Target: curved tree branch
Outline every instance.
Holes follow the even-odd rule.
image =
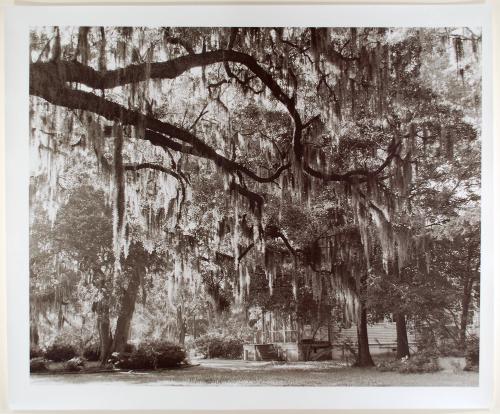
[[[124,124],[137,126],[142,125],[146,128],[144,138],[159,146],[166,147],[184,153],[212,160],[219,166],[228,172],[240,171],[257,182],[263,183],[272,182],[285,170],[289,168],[289,164],[281,166],[272,174],[267,177],[262,177],[243,165],[219,154],[211,147],[191,132],[187,130],[127,108],[89,92],[76,90],[63,86],[57,81],[56,74],[39,74],[30,77],[30,94],[38,96],[56,105],[93,112],[111,121],[118,120]],[[173,137],[183,142],[176,141],[167,137]]]
[[[75,61],[39,62],[30,64],[30,79],[49,76],[62,83],[67,82],[81,83],[94,89],[103,90],[151,79],[172,79],[195,67],[201,67],[217,63],[231,62],[242,64],[254,73],[272,93],[274,97],[286,107],[295,124],[294,143],[294,150],[298,159],[302,157],[301,135],[302,127],[301,117],[296,108],[294,100],[287,95],[269,73],[251,55],[233,50],[216,50],[197,54],[191,54],[163,62],[130,65],[124,68],[106,71],[97,71],[90,67]]]
[[[182,183],[183,183],[183,179],[180,174],[170,169],[158,164],[146,162],[142,162],[144,163],[132,164],[133,163],[124,164],[124,169],[127,171],[138,171],[142,169],[152,169],[163,172],[167,174],[172,176]]]
[[[294,123],[293,142],[293,150],[296,160],[303,161],[302,130],[311,123],[303,124],[293,98],[289,97],[272,77],[257,61],[254,57],[245,53],[226,49],[186,55],[168,61],[145,64],[137,64],[118,69],[106,71],[99,71],[75,61],[34,62],[30,64],[30,93],[41,97],[55,104],[77,109],[89,110],[110,119],[119,119],[125,123],[133,125],[145,125],[146,129],[145,137],[155,145],[159,145],[185,153],[210,159],[228,172],[240,171],[255,181],[262,183],[272,182],[285,170],[291,167],[291,162],[279,167],[274,173],[267,177],[259,176],[244,166],[219,154],[212,148],[189,131],[173,125],[125,108],[88,92],[73,90],[64,86],[64,82],[80,83],[92,88],[102,90],[137,82],[153,79],[172,79],[193,68],[218,63],[232,62],[241,64],[254,73],[265,86],[269,88],[274,98],[283,104],[289,113]],[[386,161],[375,171],[356,170],[345,173],[333,173],[327,174],[316,170],[305,162],[303,168],[308,175],[328,181],[350,181],[353,176],[362,176],[377,175],[387,166],[394,155],[390,155]],[[184,143],[177,142],[164,135],[178,139]],[[361,182],[367,179],[360,178]]]

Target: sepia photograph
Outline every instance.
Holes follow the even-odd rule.
[[[486,408],[492,392],[493,328],[491,73],[490,31],[484,7],[464,6],[443,17],[449,6],[434,7],[435,14],[422,7],[281,6],[107,7],[16,7],[8,24],[6,147],[9,400],[14,409],[195,409]]]
[[[481,30],[473,27],[420,28],[376,27],[58,27],[31,27],[29,80],[30,108],[30,236],[29,264],[30,346],[29,352],[31,380],[40,383],[115,383],[180,385],[363,386],[477,386],[479,361],[481,128]]]

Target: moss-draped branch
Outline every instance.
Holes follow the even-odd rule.
[[[123,123],[133,125],[144,125],[146,130],[144,138],[156,145],[162,146],[184,153],[209,159],[228,172],[241,172],[256,182],[263,183],[274,182],[282,172],[290,168],[291,162],[281,166],[273,173],[266,177],[262,177],[243,165],[221,155],[190,131],[132,110],[88,92],[72,89],[66,85],[73,83],[82,84],[95,89],[103,90],[151,79],[173,79],[191,69],[217,63],[240,63],[253,72],[271,92],[274,98],[283,104],[294,122],[293,143],[294,153],[297,160],[302,161],[305,173],[326,181],[350,181],[355,176],[362,182],[366,176],[379,174],[389,163],[395,153],[389,153],[387,159],[373,171],[357,169],[343,173],[325,173],[314,169],[303,158],[302,132],[311,122],[303,123],[293,98],[289,97],[267,71],[250,55],[239,51],[222,49],[219,50],[187,55],[164,62],[134,64],[123,68],[105,71],[97,71],[76,61],[63,61],[35,62],[30,64],[30,93],[45,99],[53,104],[75,109],[81,109],[91,111],[110,120],[120,119]]]

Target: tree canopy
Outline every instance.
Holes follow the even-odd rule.
[[[52,222],[83,172],[91,176],[92,185],[103,193],[112,210],[111,237],[112,272],[108,276],[111,287],[123,282],[130,243],[140,243],[149,253],[156,252],[166,259],[164,270],[170,296],[189,285],[196,291],[201,285],[219,307],[243,303],[251,293],[252,279],[265,275],[271,296],[279,280],[285,280],[294,296],[306,285],[316,300],[327,294],[354,320],[366,282],[398,280],[413,267],[426,274],[432,262],[430,245],[437,240],[458,238],[463,226],[477,226],[480,182],[480,31],[464,28],[240,28],[46,27],[31,31],[30,112],[33,171],[38,180],[32,200],[42,200]]]

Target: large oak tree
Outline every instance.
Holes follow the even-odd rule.
[[[425,220],[425,214],[414,214],[410,195],[421,165],[439,165],[479,137],[478,127],[466,117],[463,102],[450,103],[451,94],[441,95],[442,78],[437,86],[427,79],[425,62],[437,56],[446,69],[455,64],[457,73],[447,75],[467,81],[478,78],[469,58],[479,55],[480,35],[466,29],[294,28],[201,28],[58,27],[33,29],[31,41],[30,83],[32,144],[39,154],[39,171],[47,177],[44,195],[53,217],[58,204],[57,180],[65,162],[92,155],[113,208],[113,244],[114,270],[110,283],[121,277],[132,223],[144,229],[149,244],[161,238],[171,255],[174,269],[169,279],[173,286],[202,277],[200,263],[219,269],[229,258],[235,271],[228,272],[236,298],[241,298],[257,268],[264,269],[271,291],[279,268],[295,265],[295,273],[304,270],[311,285],[331,288],[350,305],[347,311],[359,321],[359,365],[370,365],[366,327],[366,283],[374,268],[373,252],[378,250],[381,267],[386,275],[405,266],[422,235],[415,218]],[[295,205],[307,218],[298,229],[288,206]],[[199,203],[204,191],[225,198]],[[323,224],[311,231],[305,227],[315,222]],[[439,185],[439,178],[434,175],[428,185]]]

